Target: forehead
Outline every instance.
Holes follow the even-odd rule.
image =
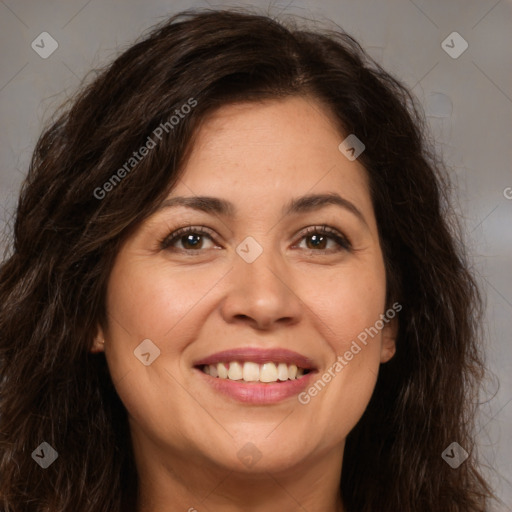
[[[208,116],[202,123],[197,133],[180,182],[175,188],[174,193],[202,193],[223,192],[233,196],[244,190],[265,197],[282,194],[335,191],[361,195],[368,194],[367,172],[357,160],[351,162],[339,151],[338,146],[345,137],[338,128],[333,115],[319,102],[309,97],[290,97],[285,99],[232,104],[221,107]]]

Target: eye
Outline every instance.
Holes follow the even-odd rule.
[[[328,226],[324,225],[322,226],[311,226],[301,233],[300,243],[294,246],[314,252],[324,253],[328,253],[351,250],[352,246],[349,240],[337,230]],[[159,242],[160,250],[173,250],[189,252],[200,252],[201,249],[209,249],[219,246],[214,244],[213,233],[209,228],[194,226],[188,226],[174,231]],[[209,241],[213,245],[209,247],[205,247],[205,241]],[[302,241],[306,241],[306,247],[300,247]]]
[[[349,251],[352,247],[350,241],[336,229],[335,229],[325,225],[321,226],[312,226],[306,229],[301,235],[301,242],[306,241],[306,247],[301,247],[311,251],[328,253],[341,251],[342,250]],[[331,241],[331,248],[327,247]]]
[[[186,251],[198,251],[202,249],[213,248],[211,247],[204,247],[206,239],[213,243],[212,233],[205,227],[187,226],[173,232],[164,239],[160,241],[159,245],[162,250],[169,249],[167,250],[174,249]],[[177,246],[181,243],[181,247]]]

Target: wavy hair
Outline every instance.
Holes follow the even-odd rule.
[[[459,226],[450,206],[448,172],[429,141],[424,114],[410,91],[366,54],[360,45],[343,30],[313,29],[242,10],[200,10],[175,14],[125,51],[80,91],[39,138],[19,197],[10,249],[0,268],[0,509],[4,512],[132,512],[138,483],[125,410],[117,394],[103,354],[89,353],[98,325],[106,325],[105,295],[107,282],[120,245],[145,218],[152,214],[179,179],[200,123],[214,110],[231,103],[306,96],[325,105],[337,121],[341,136],[354,133],[367,147],[358,159],[366,170],[386,267],[388,305],[398,300],[402,307],[395,357],[381,367],[376,387],[365,413],[347,438],[340,487],[346,512],[484,512],[493,494],[478,468],[473,432],[479,386],[485,374],[479,327],[483,307],[476,281],[470,270]],[[174,112],[193,97],[198,105],[172,129],[164,132],[158,144],[101,199],[96,193]],[[45,470],[33,461],[32,452],[45,440],[60,454],[58,460]],[[455,440],[471,455],[459,468],[453,470],[440,455]]]

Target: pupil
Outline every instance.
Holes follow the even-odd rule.
[[[311,238],[312,245],[317,248],[321,245],[323,246],[324,238],[324,236],[323,235],[319,235],[315,234],[317,235],[311,235],[310,240]]]
[[[186,240],[185,245],[188,245],[193,247],[197,247],[200,243],[200,236],[196,234],[191,234],[186,236]],[[195,242],[194,240],[195,238]]]

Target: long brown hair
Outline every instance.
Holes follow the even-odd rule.
[[[125,410],[110,378],[104,355],[89,353],[97,325],[106,325],[105,288],[120,244],[156,208],[177,181],[200,122],[215,109],[233,102],[306,95],[324,104],[338,121],[341,134],[356,134],[366,147],[359,159],[367,171],[386,265],[388,305],[398,300],[402,306],[396,356],[381,368],[374,394],[364,414],[346,440],[341,491],[347,512],[484,512],[492,492],[478,471],[472,432],[478,386],[484,374],[478,326],[482,315],[481,301],[448,200],[449,183],[445,169],[428,144],[424,117],[411,92],[370,58],[353,38],[341,30],[310,31],[244,11],[204,11],[183,12],[170,18],[122,54],[80,93],[39,139],[19,199],[10,253],[0,268],[0,507],[3,512],[65,511],[84,512],[126,512],[133,509],[137,480]],[[163,131],[155,147],[134,165],[125,166],[135,151],[193,97],[196,106],[173,127]],[[59,458],[45,470],[33,461],[32,453],[44,440],[58,452]],[[455,470],[440,455],[454,440],[471,455]]]

